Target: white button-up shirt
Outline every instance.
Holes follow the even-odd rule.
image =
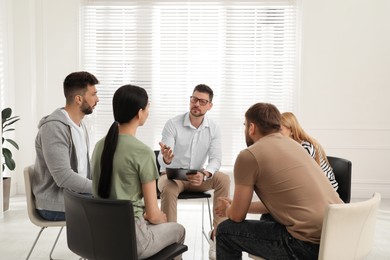
[[[221,135],[219,127],[205,115],[202,123],[197,129],[190,123],[189,112],[175,117],[167,121],[162,132],[162,142],[173,149],[174,157],[170,165],[164,163],[161,153],[159,155],[158,159],[161,166],[161,171],[164,172],[166,167],[175,168],[184,168],[200,170],[204,168],[207,171],[213,174],[218,171],[221,165],[222,154],[221,141]],[[205,163],[208,158],[208,163],[205,168]]]

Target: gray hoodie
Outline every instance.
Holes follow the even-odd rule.
[[[35,140],[36,158],[32,183],[34,195],[36,199],[36,209],[40,209],[65,212],[63,194],[63,189],[66,188],[81,193],[92,193],[92,185],[89,161],[88,162],[88,179],[79,175],[77,169],[78,162],[75,147],[73,143],[71,132],[71,128],[68,122],[67,118],[61,110],[64,108],[59,108],[49,115],[41,119],[38,126],[39,130]],[[88,134],[83,123],[80,123],[84,129],[88,148]]]

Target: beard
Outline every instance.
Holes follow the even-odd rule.
[[[250,138],[248,133],[247,132],[246,130],[245,134],[245,138],[247,146],[248,147],[254,144],[254,141]]]
[[[87,115],[92,114],[93,110],[93,107],[88,104],[87,102],[83,101],[82,105],[80,109],[85,115]]]
[[[197,117],[201,117],[205,115],[205,113],[202,113],[200,109],[197,109],[193,107],[194,108],[191,108],[190,112],[192,116]]]

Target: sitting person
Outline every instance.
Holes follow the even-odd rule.
[[[167,216],[158,208],[156,185],[156,181],[159,177],[156,164],[154,152],[147,146],[135,137],[138,127],[143,125],[148,118],[149,110],[148,95],[144,89],[133,85],[124,85],[117,90],[113,97],[113,112],[115,121],[110,128],[105,138],[98,141],[95,147],[92,158],[93,179],[92,183],[93,195],[100,198],[131,200],[133,203],[136,226],[138,259],[146,258],[155,254],[164,248],[176,242],[183,244],[185,237],[185,230],[182,225],[175,223],[167,223]]]
[[[281,120],[281,131],[282,135],[290,137],[302,145],[322,169],[325,174],[331,183],[334,189],[337,190],[338,186],[333,170],[328,161],[325,151],[321,145],[313,138],[306,133],[300,125],[297,119],[293,113],[289,112],[284,112],[286,113],[282,113]]]
[[[222,153],[221,142],[221,134],[219,128],[216,123],[205,115],[212,108],[213,90],[207,85],[201,84],[196,86],[190,99],[190,111],[175,117],[167,121],[162,133],[162,140],[160,143],[161,150],[158,158],[161,168],[162,175],[158,182],[158,187],[161,192],[161,208],[167,215],[168,221],[177,222],[177,199],[179,194],[184,191],[202,192],[214,189],[214,207],[217,203],[218,197],[225,197],[229,196],[230,186],[230,180],[229,176],[219,171],[221,164]],[[169,180],[165,173],[166,167],[195,169],[199,171],[193,175],[188,175],[188,181],[174,180]],[[214,233],[212,229],[210,235],[210,239],[209,259],[215,259],[215,250]],[[225,219],[218,217],[214,212],[214,230],[220,222]],[[208,164],[204,169],[205,160],[208,159]]]
[[[294,259],[317,260],[324,213],[329,204],[342,204],[342,201],[316,163],[298,143],[289,138],[283,137],[280,132],[280,113],[274,105],[265,103],[257,103],[250,107],[245,114],[245,139],[248,147],[240,152],[235,162],[234,169],[234,175],[235,187],[233,199],[221,198],[215,212],[220,216],[229,218],[219,224],[216,234],[217,259],[242,259],[242,251],[267,259]],[[247,213],[255,213],[266,214],[259,220],[245,220]],[[252,201],[252,196],[255,191],[260,201]]]
[[[40,216],[46,220],[57,221],[65,220],[65,210],[63,194],[63,189],[69,189],[81,193],[92,193],[92,183],[90,173],[89,150],[89,142],[88,133],[83,121],[85,115],[91,114],[99,101],[95,85],[99,83],[95,76],[87,72],[73,72],[66,77],[63,84],[63,88],[66,101],[65,107],[56,109],[53,113],[41,119],[39,123],[39,130],[35,139],[36,159],[34,167],[34,175],[32,179],[32,187],[36,202],[37,211]]]

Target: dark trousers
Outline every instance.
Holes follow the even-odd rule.
[[[216,250],[217,248],[217,258],[222,260],[227,259],[231,260],[236,259],[242,259],[242,252],[246,252],[270,260],[274,259],[283,260],[293,259],[312,260],[318,260],[319,245],[308,242],[302,241],[291,236],[284,226],[275,221],[269,214],[265,214],[258,220],[244,220],[243,222],[237,223],[230,220],[226,220],[219,225],[217,229]]]

